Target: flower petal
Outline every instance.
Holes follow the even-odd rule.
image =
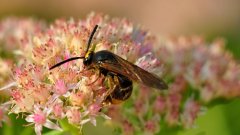
[[[95,127],[97,123],[96,124],[96,120],[93,116],[91,119],[90,117],[90,121]]]
[[[24,119],[28,122],[34,122],[33,115],[29,115]]]
[[[42,127],[42,125],[37,125],[36,123],[35,127],[35,131],[36,135],[41,135]]]
[[[88,119],[83,120],[79,123],[82,125],[83,125],[90,121],[89,117]]]
[[[100,117],[101,116],[106,119],[108,120],[112,120],[110,119],[112,118],[103,113],[100,113]]]
[[[62,131],[62,128],[61,128],[56,124],[52,122],[49,120],[48,119],[44,125],[46,127],[50,129],[53,129]]]
[[[15,82],[13,82],[9,84],[1,88],[0,87],[0,91],[3,90],[5,90],[9,88],[17,85],[17,83]]]

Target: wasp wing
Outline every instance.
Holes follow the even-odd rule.
[[[129,78],[134,81],[139,82],[137,83],[142,83],[147,86],[158,89],[167,89],[168,87],[167,85],[162,79],[155,75],[131,63],[116,55],[114,55],[116,61],[115,62],[106,60],[106,61],[100,63],[99,66],[110,71],[123,75]]]

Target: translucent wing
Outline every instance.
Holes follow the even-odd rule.
[[[116,73],[123,75],[134,81],[139,82],[137,83],[142,83],[147,86],[158,89],[167,89],[168,87],[167,85],[162,79],[155,75],[150,73],[147,71],[127,61],[116,55],[114,55],[115,58],[117,62],[107,61],[102,62],[98,65],[103,68],[113,72]]]

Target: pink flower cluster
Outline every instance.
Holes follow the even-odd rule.
[[[6,50],[14,49],[14,55],[18,56],[16,66],[12,67],[14,80],[8,87],[11,92],[11,99],[9,102],[13,105],[10,109],[10,113],[23,113],[28,115],[26,118],[27,121],[35,124],[35,132],[40,135],[43,126],[54,129],[61,129],[57,124],[52,122],[67,118],[70,123],[80,127],[88,121],[96,125],[96,117],[101,116],[107,119],[111,119],[100,111],[103,106],[102,102],[107,96],[107,89],[103,75],[99,79],[95,70],[86,70],[81,60],[67,63],[56,69],[49,71],[49,67],[65,59],[75,56],[83,56],[86,48],[86,43],[94,26],[98,23],[101,27],[97,32],[93,41],[96,46],[95,51],[104,50],[109,50],[134,63],[139,58],[151,50],[151,46],[154,39],[148,36],[144,37],[147,33],[141,30],[137,27],[133,27],[132,23],[125,19],[110,19],[106,16],[99,14],[90,14],[87,19],[76,21],[72,19],[68,20],[57,20],[47,28],[45,24],[29,19],[7,19],[0,24],[2,37],[1,39],[4,43]],[[139,64],[144,63],[143,59]]]
[[[136,91],[132,97],[128,102],[124,103],[122,108],[112,106],[111,109],[113,111],[108,114],[114,119],[120,116],[120,124],[126,133],[127,134],[135,134],[139,132],[143,132],[157,133],[161,132],[161,126],[165,126],[166,123],[169,127],[182,126],[186,128],[190,128],[194,126],[194,121],[203,110],[206,110],[206,105],[218,99],[232,99],[240,96],[240,65],[236,62],[234,60],[231,54],[225,50],[223,40],[219,39],[210,44],[206,43],[201,37],[194,36],[192,37],[162,38],[160,44],[153,49],[156,57],[162,63],[164,63],[164,69],[159,71],[164,73],[164,77],[169,80],[169,89],[165,92],[160,93],[149,89],[148,87],[142,86],[135,88],[141,91]],[[158,73],[157,71],[153,73]]]
[[[16,60],[19,65],[25,62],[23,58],[31,56],[32,46],[33,48],[32,43],[33,37],[39,33],[44,32],[42,31],[46,28],[46,24],[44,22],[35,20],[30,18],[20,18],[10,17],[5,19],[0,22],[0,74],[0,87],[2,87],[8,83],[12,78],[11,79],[12,74],[10,72],[11,68],[13,68],[15,63],[14,62]]]
[[[14,81],[3,88],[11,92],[11,98],[7,103],[3,104],[0,108],[8,108],[8,112],[19,114],[26,114],[26,121],[34,124],[36,133],[40,135],[43,126],[57,130],[62,130],[57,121],[67,118],[68,122],[80,128],[86,123],[90,122],[96,126],[96,117],[101,116],[107,119],[111,118],[122,127],[124,134],[132,134],[140,132],[149,133],[156,133],[161,131],[161,125],[165,124],[173,126],[180,125],[186,127],[191,127],[203,106],[211,101],[218,98],[224,98],[228,99],[238,97],[240,93],[240,68],[229,53],[225,51],[221,42],[216,42],[208,44],[198,37],[187,38],[183,37],[162,39],[159,45],[156,38],[146,31],[126,19],[110,18],[105,15],[92,13],[85,19],[77,20],[71,19],[67,20],[61,19],[57,20],[48,26],[43,22],[30,19],[21,19],[11,18],[0,22],[0,40],[3,44],[5,50],[12,50],[15,61],[15,65],[10,64],[12,71]],[[92,30],[96,24],[100,26],[95,35],[92,44],[96,45],[95,51],[104,50],[108,50],[137,65],[142,68],[159,76],[168,81],[169,89],[161,92],[139,84],[134,84],[134,90],[130,99],[120,105],[103,106],[102,102],[106,98],[108,89],[104,76],[98,76],[95,70],[87,70],[81,60],[72,61],[50,71],[49,68],[59,62],[74,56],[83,56],[85,53],[86,45]],[[6,70],[0,67],[0,74]],[[108,108],[108,111],[104,113],[103,108]]]

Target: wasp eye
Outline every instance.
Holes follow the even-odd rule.
[[[90,63],[88,58],[85,58],[83,62],[83,64],[86,66],[90,64],[88,63]]]
[[[86,57],[85,58],[83,61],[83,64],[86,66],[90,65],[92,61],[93,53],[91,53]]]

